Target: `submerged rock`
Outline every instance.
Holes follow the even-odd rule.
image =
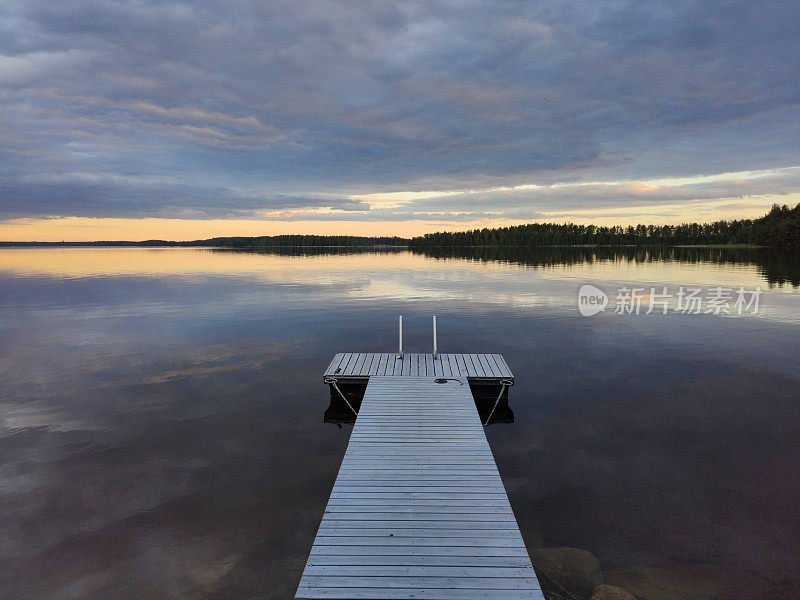
[[[602,584],[597,586],[594,590],[590,600],[636,600],[636,597],[626,590],[622,588],[604,584]]]
[[[532,553],[532,561],[543,588],[550,592],[554,592],[563,596],[571,596],[580,600],[589,600],[595,588],[602,584],[602,572],[599,561],[592,553],[582,549],[566,548],[546,548],[534,549]]]

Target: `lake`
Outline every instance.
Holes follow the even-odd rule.
[[[528,548],[568,546],[589,550],[601,560],[605,580],[647,599],[795,599],[800,585],[800,259],[757,250],[687,249],[664,250],[548,249],[530,251],[334,252],[253,253],[191,248],[17,248],[0,250],[0,599],[42,598],[292,598],[348,440],[350,427],[323,422],[330,395],[320,376],[335,353],[395,351],[397,314],[404,314],[406,351],[431,350],[430,315],[438,315],[440,352],[501,352],[517,377],[508,397],[515,423],[489,425],[487,435]],[[695,314],[680,311],[678,291],[698,287],[707,301],[714,288],[761,290],[757,305]],[[622,288],[657,289],[668,300],[647,315],[651,294],[638,313],[613,308]],[[579,314],[577,290],[588,283],[609,294],[609,307],[591,317]]]

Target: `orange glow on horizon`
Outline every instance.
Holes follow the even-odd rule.
[[[0,241],[99,241],[118,240],[137,241],[155,239],[175,241],[187,241],[217,237],[236,236],[256,236],[290,234],[321,235],[392,236],[406,237],[439,230],[445,225],[426,222],[325,221],[255,220],[224,219],[205,220],[153,218],[132,219],[111,218],[66,217],[47,219],[21,219],[3,222],[0,226]]]
[[[786,196],[764,196],[741,199],[725,199],[676,205],[660,205],[544,212],[544,217],[537,219],[510,219],[501,217],[468,221],[428,220],[347,220],[284,220],[276,219],[254,220],[232,219],[103,218],[85,217],[29,218],[0,221],[0,241],[107,241],[116,240],[137,241],[155,239],[183,241],[229,236],[255,236],[288,234],[303,235],[338,235],[411,237],[433,232],[454,231],[511,226],[535,222],[548,222],[604,225],[677,224],[684,222],[709,222],[722,219],[758,218],[767,212],[772,203],[792,203],[800,201],[800,193]]]

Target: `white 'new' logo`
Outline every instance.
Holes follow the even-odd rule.
[[[591,316],[603,311],[608,303],[608,296],[604,291],[590,284],[586,284],[580,287],[578,294],[578,308],[581,315],[586,316]]]

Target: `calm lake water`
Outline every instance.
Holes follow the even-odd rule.
[[[394,351],[397,314],[405,314],[407,351],[430,351],[430,315],[438,314],[441,352],[502,352],[518,380],[509,397],[516,422],[489,426],[487,434],[528,547],[569,546],[591,550],[602,562],[605,579],[648,599],[796,599],[800,583],[800,260],[756,251],[680,250],[653,253],[582,250],[448,256],[393,253],[279,255],[195,249],[0,249],[0,599],[41,598],[292,598],[351,431],[322,421],[330,396],[320,376],[336,351]],[[616,314],[610,309],[591,317],[579,316],[576,297],[582,284],[593,283],[614,297],[619,287],[762,287],[757,315]]]

